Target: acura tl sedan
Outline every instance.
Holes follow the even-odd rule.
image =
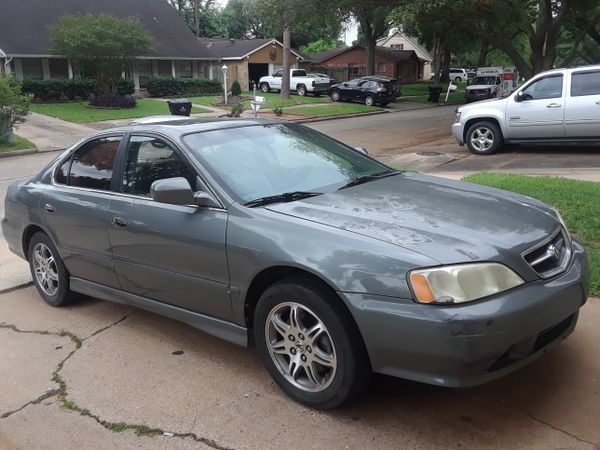
[[[300,125],[276,121],[252,120],[207,121],[158,118],[98,133],[67,150],[37,175],[8,188],[2,230],[11,250],[29,261],[34,282],[42,298],[52,306],[63,306],[84,295],[140,307],[190,324],[194,327],[245,347],[253,345],[276,383],[293,399],[315,408],[334,408],[356,396],[375,372],[441,386],[464,387],[488,382],[527,364],[571,334],[590,287],[585,249],[571,237],[558,212],[536,200],[495,189],[394,170],[369,157],[363,149],[355,149]]]

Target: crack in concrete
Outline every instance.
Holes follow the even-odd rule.
[[[60,373],[66,362],[81,348],[84,341],[101,333],[119,324],[128,318],[131,313],[127,313],[124,317],[113,323],[97,330],[89,336],[82,339],[73,333],[66,331],[55,332],[46,330],[23,330],[12,324],[0,323],[0,329],[9,329],[17,333],[46,335],[50,335],[70,338],[75,347],[57,366],[52,375],[52,381],[59,385],[58,389],[52,389],[14,410],[6,412],[0,415],[0,420],[7,418],[33,404],[38,404],[51,397],[56,397],[61,408],[76,412],[83,416],[92,418],[96,423],[113,432],[134,431],[137,436],[162,436],[169,432],[166,436],[184,439],[188,438],[218,450],[233,450],[232,448],[221,445],[212,439],[200,436],[190,431],[185,433],[169,431],[137,424],[128,424],[124,422],[112,422],[105,420],[67,399],[67,385]]]
[[[529,415],[532,420],[538,423],[542,424],[551,428],[557,431],[567,435],[575,439],[580,442],[585,443],[592,445],[596,449],[600,449],[600,443],[596,443],[591,441],[586,440],[570,432],[560,428],[548,422],[542,420],[538,418],[531,412],[526,410],[525,413]]]
[[[25,283],[14,286],[12,286],[8,288],[0,290],[0,295],[3,294],[9,293],[23,288],[29,287],[33,285],[33,281],[31,281],[26,283]]]

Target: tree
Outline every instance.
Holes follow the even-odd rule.
[[[250,11],[248,7],[248,1],[242,0],[229,0],[222,12],[219,19],[224,33],[224,37],[228,38],[241,39],[249,37],[250,35],[251,24]]]
[[[311,55],[338,48],[346,47],[342,41],[335,41],[331,39],[323,38],[316,41],[310,43],[304,46],[300,47],[300,51],[302,54]]]
[[[79,60],[83,70],[91,74],[93,78],[97,81],[100,92],[106,95],[116,95],[119,82],[123,73],[129,68],[135,56],[147,55],[151,50],[154,42],[153,38],[142,26],[137,19],[125,19],[103,14],[98,15],[68,16],[61,17],[56,24],[50,27],[50,35],[52,42],[52,53]]]
[[[11,77],[2,77],[0,80],[0,140],[5,139],[4,136],[17,124],[24,122],[25,118],[29,113],[29,109],[31,101],[31,95],[21,95],[21,86],[18,81]]]

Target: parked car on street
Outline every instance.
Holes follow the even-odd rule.
[[[500,97],[505,97],[509,95],[517,89],[519,76],[516,68],[512,67],[502,68],[504,67],[482,67],[477,70],[477,75],[465,89],[465,101],[470,102]]]
[[[363,103],[370,106],[376,105],[385,106],[396,99],[400,94],[397,80],[385,77],[377,76],[366,76],[331,86],[328,93],[332,101],[351,101]]]
[[[452,127],[453,134],[460,145],[466,145],[472,153],[482,155],[492,154],[505,144],[534,143],[600,143],[600,65],[566,69],[557,69],[541,73],[535,76],[507,98],[483,101],[459,107],[456,112],[455,122]]]
[[[315,408],[334,408],[357,396],[374,372],[447,387],[473,386],[493,380],[529,363],[557,345],[572,332],[589,289],[588,261],[583,247],[570,236],[559,213],[537,200],[500,190],[395,170],[369,157],[363,149],[354,149],[309,128],[288,122],[244,119],[207,121],[185,118],[161,121],[151,118],[97,133],[66,150],[37,175],[8,187],[1,229],[11,251],[28,260],[37,292],[50,305],[63,306],[85,295],[143,308],[178,320],[239,345],[253,345],[275,382],[293,399]]]
[[[458,82],[467,81],[468,79],[468,75],[466,70],[465,69],[455,68],[450,68],[449,71],[449,79],[452,81]],[[432,71],[429,75],[429,79],[433,81],[434,75]]]
[[[330,78],[327,76],[316,76],[308,74],[305,69],[290,69],[290,90],[295,92],[300,96],[304,96],[308,94],[313,94],[316,96],[327,93],[330,86]],[[283,75],[283,69],[277,71],[271,76],[265,76],[260,78],[259,83],[260,88],[263,92],[267,93],[273,90],[281,90]]]

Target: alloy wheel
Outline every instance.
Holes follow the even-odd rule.
[[[494,136],[493,131],[486,127],[479,127],[472,132],[470,140],[473,147],[478,151],[482,152],[487,150],[493,145],[494,141]]]
[[[367,96],[365,100],[365,104],[368,106],[373,106],[374,102],[374,98],[370,96]]]
[[[265,339],[269,353],[279,372],[295,387],[308,392],[321,392],[331,385],[335,377],[337,369],[337,362],[335,346],[329,332],[324,324],[313,311],[298,303],[292,302],[284,302],[274,307],[269,314],[265,323]]]
[[[37,284],[42,289],[44,293],[51,297],[55,295],[59,289],[59,278],[57,264],[54,256],[51,251],[45,244],[38,242],[33,249],[33,266]]]
[[[335,91],[334,90],[331,94],[331,99],[334,101],[338,101],[340,100],[340,96],[339,92]]]

